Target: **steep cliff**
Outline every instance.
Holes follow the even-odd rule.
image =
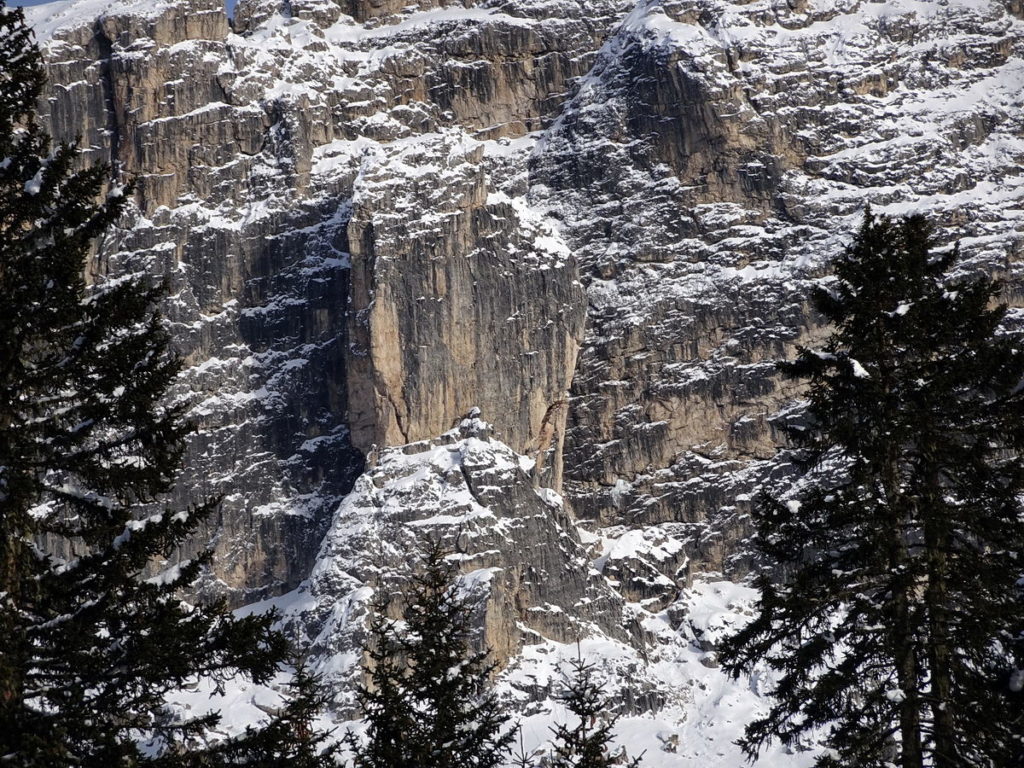
[[[745,494],[776,474],[773,420],[796,393],[773,374],[773,362],[818,333],[805,301],[810,286],[855,227],[866,204],[885,214],[927,210],[948,238],[958,238],[972,265],[1009,278],[1008,299],[1016,302],[1024,237],[1021,213],[1024,119],[1019,106],[1024,88],[1024,26],[1004,3],[858,2],[738,3],[732,2],[640,2],[618,27],[533,158],[532,197],[562,221],[565,238],[579,258],[589,297],[588,331],[574,383],[567,453],[568,496],[577,512],[608,525],[699,524],[687,547],[713,569],[726,568],[729,549],[701,539],[709,534],[735,535],[733,505],[743,512]]]
[[[137,212],[102,248],[95,272],[142,270],[168,280],[172,296],[165,308],[191,366],[180,385],[200,429],[189,452],[179,500],[212,493],[226,494],[217,537],[219,582],[242,597],[280,591],[306,576],[329,513],[351,485],[368,450],[440,434],[473,405],[485,404],[509,444],[538,458],[538,480],[559,485],[567,395],[582,334],[586,306],[573,257],[553,228],[527,206],[523,158],[534,139],[515,140],[551,118],[569,78],[582,74],[609,21],[576,4],[549,21],[546,8],[428,10],[361,26],[331,3],[240,3],[233,33],[219,3],[176,2],[153,5],[64,1],[33,10],[55,88],[44,108],[56,137],[81,137],[90,157],[107,160],[136,183]]]
[[[473,533],[464,571],[487,574],[482,625],[506,667],[507,696],[550,712],[550,665],[578,635],[609,660],[610,680],[645,680],[629,709],[666,718],[647,735],[669,761],[678,738],[691,758],[735,765],[728,727],[704,719],[722,699],[734,702],[737,723],[757,700],[715,676],[706,611],[725,616],[743,601],[719,605],[710,584],[745,571],[744,518],[753,490],[789,478],[776,427],[800,393],[775,375],[773,362],[823,333],[805,298],[869,203],[883,213],[926,210],[968,256],[967,267],[1006,277],[1006,298],[1019,306],[1024,228],[1024,14],[1018,0],[754,0],[521,0],[414,6],[383,0],[241,0],[231,21],[217,0],[63,0],[31,9],[53,86],[43,110],[58,138],[81,136],[90,158],[108,161],[136,184],[134,213],[100,247],[91,276],[138,271],[169,281],[166,312],[189,364],[175,395],[188,399],[198,425],[176,501],[221,492],[226,500],[214,531],[218,559],[209,586],[240,602],[286,594],[290,614],[337,676],[340,707],[358,636],[360,589],[373,582],[372,547],[449,514]],[[474,405],[493,426],[493,435],[459,424]]]

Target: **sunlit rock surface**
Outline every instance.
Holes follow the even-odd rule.
[[[1004,277],[1006,300],[1019,307],[1024,227],[1024,11],[1019,1],[701,0],[658,2],[539,0],[416,6],[382,0],[241,0],[231,21],[217,0],[62,0],[27,10],[44,49],[51,86],[42,110],[57,138],[80,137],[88,155],[135,182],[134,210],[102,244],[89,273],[144,272],[169,284],[165,313],[188,364],[174,395],[188,399],[196,426],[174,503],[223,494],[222,512],[211,528],[217,563],[205,587],[244,601],[300,596],[292,618],[335,676],[342,710],[359,640],[360,605],[374,582],[373,554],[428,528],[473,542],[462,570],[486,599],[480,627],[504,665],[506,692],[532,724],[550,723],[557,660],[574,654],[576,636],[594,658],[607,660],[608,680],[634,719],[623,725],[666,765],[737,765],[733,740],[758,703],[758,679],[727,684],[713,665],[713,638],[700,627],[711,604],[726,624],[751,598],[730,584],[750,566],[744,519],[756,491],[790,479],[777,426],[799,398],[799,388],[775,375],[774,362],[824,334],[805,297],[850,236],[868,202],[880,213],[927,212],[947,242],[959,239],[967,269]],[[494,432],[463,425],[476,406]]]

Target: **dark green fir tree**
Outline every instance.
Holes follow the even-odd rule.
[[[407,740],[416,722],[415,701],[408,684],[405,659],[401,651],[400,634],[389,614],[392,601],[390,593],[384,584],[378,586],[369,608],[369,620],[364,650],[364,670],[367,680],[357,686],[357,698],[366,728],[365,740],[360,740],[352,731],[346,736],[346,744],[355,756],[353,768],[410,768],[413,764],[413,751]]]
[[[756,542],[768,560],[782,567],[758,578],[761,597],[756,619],[726,643],[721,659],[735,675],[764,662],[778,674],[770,714],[749,726],[743,744],[750,756],[774,738],[793,745],[812,729],[824,734],[829,747],[817,761],[820,767],[1001,768],[1020,756],[1022,731],[1010,704],[1024,613],[1019,580],[1024,566],[1024,523],[1020,501],[1024,486],[1024,357],[1018,337],[1001,332],[1007,309],[994,303],[998,287],[985,277],[951,276],[959,255],[956,247],[937,252],[929,226],[921,215],[895,221],[868,214],[852,245],[835,263],[835,279],[813,295],[815,305],[835,328],[822,349],[804,349],[782,371],[809,382],[807,422],[791,430],[799,459],[809,470],[797,495],[786,501],[763,495],[755,514]]]
[[[175,561],[177,546],[194,533],[215,507],[213,502],[187,509],[137,513],[142,504],[152,511],[176,475],[187,431],[180,408],[163,400],[180,367],[154,307],[162,291],[133,280],[84,280],[89,249],[122,212],[126,191],[114,185],[104,197],[109,169],[97,166],[80,169],[75,145],[52,147],[33,114],[44,80],[40,55],[20,11],[0,5],[0,441],[0,761],[7,767],[194,765],[195,748],[218,717],[213,713],[180,723],[167,712],[165,694],[201,676],[220,681],[242,673],[259,683],[274,674],[288,644],[271,627],[272,615],[234,619],[222,603],[188,604],[178,594],[198,577],[210,555]],[[143,576],[155,564],[156,576]]]
[[[560,723],[551,729],[554,737],[551,755],[546,765],[552,768],[640,768],[640,757],[630,759],[623,749],[616,750],[612,748],[612,732],[618,717],[608,716],[612,705],[595,676],[595,667],[578,656],[570,664],[572,673],[566,676],[566,690],[561,699],[576,721],[575,725]]]
[[[401,625],[386,618],[391,602],[385,594],[375,599],[367,643],[369,684],[359,687],[358,695],[367,725],[367,739],[361,743],[353,737],[348,740],[355,752],[355,768],[420,768],[433,765],[449,768],[494,768],[504,763],[515,734],[489,686],[495,666],[486,651],[473,650],[475,600],[461,590],[457,570],[438,541],[424,543],[417,569],[405,579],[400,589]]]

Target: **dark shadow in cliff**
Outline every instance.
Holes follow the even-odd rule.
[[[284,219],[241,240],[244,280],[240,300],[238,333],[251,353],[253,390],[260,424],[247,447],[255,484],[235,482],[236,491],[244,496],[239,507],[224,512],[220,536],[231,536],[239,524],[255,529],[255,567],[246,568],[245,582],[262,594],[286,591],[307,576],[333,511],[363,469],[364,457],[352,447],[345,419],[347,407],[345,361],[348,338],[346,320],[349,291],[349,259],[343,248],[347,205],[332,201],[291,213]],[[270,504],[270,513],[263,513],[261,504]],[[241,530],[240,541],[249,539]]]

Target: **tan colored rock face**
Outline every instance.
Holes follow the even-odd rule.
[[[745,539],[755,491],[790,484],[780,425],[799,416],[800,387],[777,376],[774,362],[824,334],[806,299],[870,203],[881,213],[930,210],[946,236],[960,238],[970,269],[992,270],[1007,280],[1006,299],[1024,306],[1024,13],[1020,2],[648,0],[498,0],[480,4],[383,0],[241,0],[230,26],[217,0],[113,0],[104,16],[41,23],[52,90],[43,110],[57,138],[82,137],[88,159],[109,161],[137,182],[136,211],[102,243],[89,275],[139,271],[169,282],[165,313],[188,367],[175,389],[197,424],[173,506],[221,493],[225,501],[209,532],[217,554],[208,588],[241,603],[285,592],[290,620],[346,706],[361,642],[362,601],[386,568],[405,569],[418,531],[459,543],[460,570],[482,601],[480,640],[494,649],[520,706],[550,698],[557,665],[580,637],[592,639],[625,708],[652,713],[674,700],[688,734],[716,728],[723,712],[755,711],[757,683],[701,682],[713,655],[685,665],[696,644],[706,651],[736,613],[727,588],[702,621],[685,591],[713,571],[735,578],[751,566]],[[679,729],[658,740],[684,762],[740,765],[723,747],[739,733],[690,747]],[[477,406],[495,434],[463,416]]]
[[[447,430],[457,418],[477,405],[492,413],[504,440],[520,453],[541,454],[553,449],[552,470],[558,476],[561,462],[558,440],[564,431],[565,409],[556,406],[566,399],[583,330],[583,296],[572,257],[566,252],[545,250],[550,233],[523,220],[510,202],[487,199],[487,180],[480,151],[464,155],[456,145],[437,150],[448,154],[441,189],[431,177],[427,183],[403,176],[402,167],[413,167],[399,156],[363,181],[348,228],[353,288],[350,309],[351,358],[348,366],[349,420],[353,444],[361,450],[425,439]],[[429,211],[420,222],[395,212],[407,210]]]

